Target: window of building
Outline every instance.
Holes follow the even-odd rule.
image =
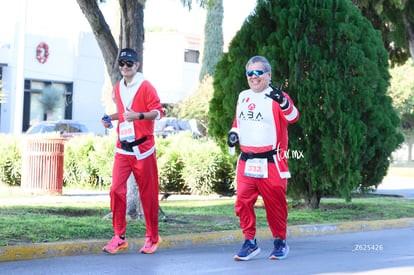
[[[200,54],[198,50],[194,50],[186,49],[185,52],[184,61],[190,63],[199,63],[199,56]]]
[[[25,80],[24,87],[24,100],[23,123],[22,130],[24,132],[32,125],[45,120],[51,120],[72,119],[72,105],[73,83],[68,83],[48,81],[30,80]]]

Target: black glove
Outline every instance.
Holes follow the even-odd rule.
[[[271,84],[268,85],[272,88],[272,92],[271,90],[270,94],[264,94],[267,96],[271,98],[277,102],[277,103],[282,104],[285,98],[285,97],[282,92],[282,91],[277,88],[276,88]]]
[[[229,147],[234,147],[237,143],[239,140],[238,134],[235,132],[230,132],[228,136],[228,140],[227,142]]]

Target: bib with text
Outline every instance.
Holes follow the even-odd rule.
[[[134,126],[133,122],[124,122],[119,124],[119,137],[121,141],[134,141],[135,139],[135,135]]]
[[[246,162],[244,173],[245,176],[257,178],[268,178],[268,163],[266,158],[255,158],[253,159],[248,159]]]

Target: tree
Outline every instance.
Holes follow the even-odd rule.
[[[47,85],[43,90],[41,94],[41,96],[38,100],[41,105],[43,109],[44,115],[44,119],[47,120],[52,120],[53,118],[53,111],[58,107],[61,102],[63,97],[64,91],[55,86],[51,85]]]
[[[223,0],[210,0],[207,6],[207,11],[205,27],[204,32],[205,36],[202,63],[202,65],[199,78],[200,82],[204,79],[207,74],[213,76],[217,62],[218,62],[223,52],[223,12],[224,14],[223,5]]]
[[[140,62],[140,66],[138,70],[142,73],[143,65],[144,19],[144,9],[146,0],[119,0],[120,14],[120,24],[119,39],[118,44],[115,39],[99,7],[98,2],[102,2],[105,0],[77,0],[79,6],[88,21],[103,55],[108,74],[111,80],[112,89],[121,78],[117,62],[117,59],[120,49],[127,47],[135,49],[137,53],[138,62]],[[128,196],[127,205],[127,214],[134,217],[140,217],[136,210],[140,208],[139,200],[131,199],[139,196],[135,180],[128,180],[128,190],[132,190],[134,195]],[[191,11],[192,0],[181,0],[184,6],[188,6]],[[206,0],[196,0],[202,7]]]
[[[143,48],[144,36],[143,11],[146,0],[119,0],[120,10],[120,26],[119,43],[116,42],[106,21],[98,5],[97,1],[83,0],[77,0],[78,3],[81,9],[89,23],[103,55],[108,74],[110,77],[113,88],[121,78],[117,62],[117,57],[119,53],[118,45],[122,48],[129,47],[135,49],[137,52],[137,58],[141,65],[138,70],[142,73],[143,63]]]
[[[97,1],[85,0],[77,0],[80,7],[91,27],[102,53],[109,77],[111,78],[112,89],[121,78],[121,75],[118,66],[117,59],[120,49],[127,47],[137,50],[137,58],[141,65],[138,70],[142,73],[143,63],[143,48],[144,36],[143,11],[146,0],[119,0],[120,10],[120,23],[119,42],[117,43],[114,38],[109,26],[106,21],[98,5]],[[128,193],[127,208],[127,215],[134,217],[139,217],[140,201],[132,198],[139,198],[139,194],[136,185],[136,181],[131,178],[128,181],[128,191],[132,191],[134,194]]]
[[[213,80],[212,76],[207,75],[201,83],[195,93],[191,95],[178,104],[174,109],[174,112],[178,117],[186,119],[197,119],[200,123],[206,130],[208,133],[208,128],[209,106],[208,102],[212,99],[214,91],[213,86]]]
[[[262,55],[268,58],[272,67],[272,80],[275,85],[283,85],[283,89],[288,93],[296,104],[300,114],[298,122],[289,126],[290,149],[300,152],[295,159],[290,159],[289,164],[293,176],[288,186],[288,194],[303,196],[311,207],[317,208],[323,195],[340,195],[350,201],[352,191],[358,188],[364,190],[376,187],[386,174],[390,162],[389,158],[391,154],[403,140],[402,134],[397,133],[399,119],[391,104],[391,99],[386,93],[390,77],[388,70],[388,55],[382,44],[381,38],[369,22],[351,2],[338,0],[313,1],[305,0],[290,1],[284,0],[259,0],[253,14],[249,16],[233,40],[228,51],[217,65],[214,82],[215,93],[210,103],[210,133],[225,143],[226,137],[232,122],[238,93],[242,90],[248,88],[244,70],[245,63],[252,55]]]
[[[389,53],[392,64],[404,64],[410,56],[414,62],[414,1],[408,0],[352,0],[353,3],[359,7],[363,15],[370,20],[374,28],[381,31],[382,39],[385,47]]]
[[[405,63],[407,64],[397,67],[393,68],[390,72],[392,77],[391,86],[389,90],[389,94],[393,99],[393,104],[401,119],[401,125],[402,131],[404,135],[405,141],[408,147],[408,156],[407,160],[410,161],[414,158],[412,154],[414,145],[414,81],[412,76],[414,75],[414,65],[412,59]]]
[[[192,2],[194,1],[190,0],[181,0],[181,2],[184,7],[188,7],[189,12],[192,8]],[[213,0],[196,0],[196,3],[198,3],[200,7],[205,7],[206,3],[209,1],[215,1]]]

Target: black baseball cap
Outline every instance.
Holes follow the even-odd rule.
[[[137,62],[137,54],[133,49],[129,48],[125,48],[123,49],[122,49],[119,55],[118,61],[119,60],[128,60],[132,62]]]

